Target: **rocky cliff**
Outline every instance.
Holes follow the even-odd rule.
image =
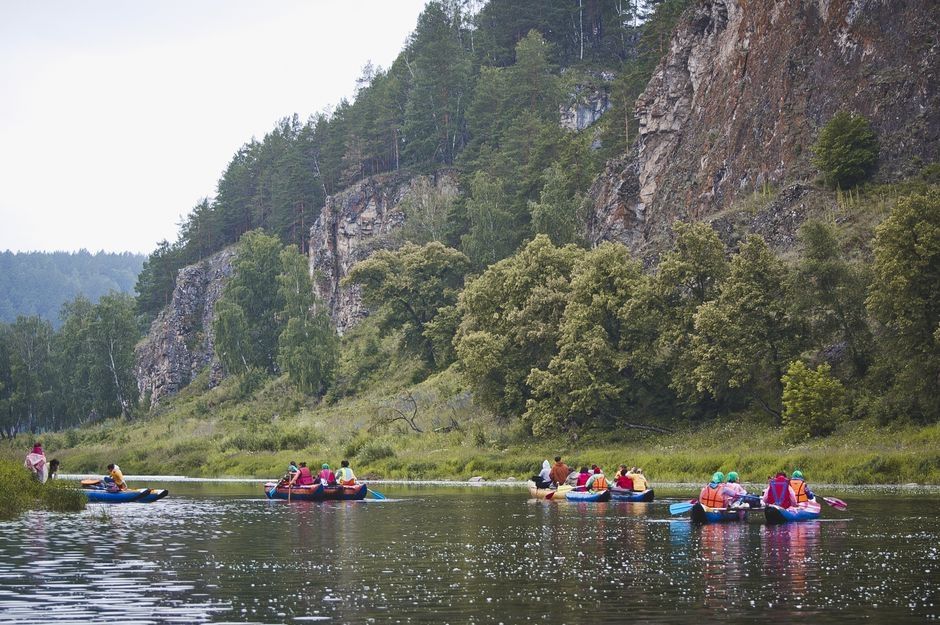
[[[640,131],[634,154],[609,164],[590,191],[595,204],[588,235],[592,241],[620,240],[641,254],[667,236],[674,219],[703,219],[715,214],[742,195],[812,179],[817,174],[810,163],[811,148],[820,127],[840,109],[860,113],[871,121],[881,143],[878,177],[890,180],[940,156],[940,98],[937,79],[940,59],[940,3],[933,0],[698,0],[685,14],[671,42],[669,50],[637,104]]]
[[[235,247],[229,247],[205,259],[197,264],[185,267],[178,274],[171,302],[152,323],[147,338],[138,345],[135,356],[138,387],[142,400],[149,398],[149,408],[156,406],[162,398],[174,394],[188,384],[196,374],[206,367],[210,367],[210,384],[217,384],[222,378],[221,367],[214,355],[214,339],[212,329],[214,306],[221,295],[225,282],[233,273],[232,262],[235,256]]]
[[[355,263],[367,258],[376,251],[396,245],[396,239],[390,235],[404,225],[405,215],[402,204],[425,180],[441,193],[453,197],[458,193],[456,173],[444,170],[431,177],[415,177],[402,173],[383,174],[368,178],[339,193],[328,197],[320,215],[310,232],[309,260],[316,293],[326,304],[339,333],[343,333],[369,313],[362,306],[358,286],[344,287],[340,283]]]

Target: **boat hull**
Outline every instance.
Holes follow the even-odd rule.
[[[528,483],[529,492],[531,496],[538,499],[551,500],[558,500],[563,499],[564,494],[572,490],[573,487],[569,485],[560,485],[557,489],[543,488],[538,488],[535,484],[535,482],[530,480]]]
[[[263,487],[268,498],[295,501],[354,500],[364,500],[368,490],[366,483],[350,486],[333,486],[325,487],[321,484],[306,486],[293,486],[289,488],[271,483],[266,483]]]
[[[83,489],[90,503],[124,503],[135,502],[148,495],[152,492],[150,489],[138,489],[112,492],[102,489]]]
[[[165,498],[168,494],[168,489],[151,489],[150,493],[134,501],[138,503],[152,503],[161,499]]]
[[[578,491],[574,490],[566,492],[565,496],[568,501],[579,502],[601,502],[610,501],[611,497],[611,493],[609,489],[607,489],[600,491]]]
[[[612,501],[639,502],[650,502],[654,501],[654,489],[649,489],[640,492],[612,487],[610,489]]]
[[[719,523],[728,522],[743,522],[747,520],[749,510],[744,508],[733,509],[721,508],[712,508],[705,506],[700,503],[696,503],[691,510],[691,517],[692,523],[699,524]]]
[[[784,508],[774,505],[769,505],[764,509],[765,519],[768,524],[780,524],[792,522],[799,522],[817,520],[820,516],[820,505],[814,500],[803,505],[789,508]]]

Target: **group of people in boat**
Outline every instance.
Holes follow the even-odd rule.
[[[281,480],[281,485],[291,487],[296,486],[307,487],[319,484],[326,486],[352,486],[357,484],[357,479],[347,460],[342,460],[340,468],[334,472],[328,463],[322,463],[320,472],[315,476],[305,462],[297,463],[293,460],[289,464],[287,472]]]
[[[705,506],[712,508],[725,508],[743,506],[754,508],[766,505],[774,505],[784,508],[803,505],[815,499],[814,493],[809,490],[802,471],[796,469],[789,477],[785,471],[780,471],[770,478],[767,487],[760,496],[749,494],[744,486],[740,484],[738,472],[730,471],[727,477],[720,471],[714,473],[710,482],[701,489],[698,500]]]
[[[27,454],[24,465],[31,473],[35,479],[41,483],[55,479],[59,470],[60,464],[59,460],[54,458],[48,463],[43,449],[41,443],[37,441],[34,444],[31,452]]]
[[[625,464],[619,465],[615,477],[610,481],[600,467],[593,463],[590,468],[585,465],[576,470],[572,470],[562,460],[561,456],[556,456],[554,465],[550,464],[548,460],[543,461],[542,468],[538,475],[531,477],[537,488],[546,489],[556,488],[564,483],[573,486],[576,490],[599,491],[614,487],[635,492],[644,492],[650,488],[649,483],[641,468],[635,467],[628,468]]]

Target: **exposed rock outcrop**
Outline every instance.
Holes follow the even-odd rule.
[[[213,316],[215,304],[221,295],[226,281],[232,274],[236,248],[230,246],[194,265],[185,267],[179,271],[171,303],[162,311],[151,325],[147,338],[138,345],[135,355],[137,384],[142,399],[149,398],[149,408],[154,407],[165,397],[176,393],[185,386],[205,367],[210,366],[210,384],[215,385],[222,379],[221,367],[214,355]]]
[[[581,131],[591,126],[611,107],[610,98],[610,84],[615,76],[609,72],[602,72],[597,75],[597,84],[576,85],[570,104],[560,107],[560,125],[564,128],[571,131]]]
[[[879,177],[889,179],[908,172],[918,162],[932,162],[940,158],[940,99],[937,76],[940,65],[940,4],[931,0],[777,0],[771,3],[740,0],[699,0],[683,17],[663,60],[637,104],[640,131],[634,158],[611,162],[592,190],[595,211],[587,233],[592,241],[619,239],[641,254],[667,236],[673,219],[699,220],[720,211],[741,195],[814,177],[816,173],[810,163],[811,148],[820,127],[841,109],[859,113],[870,119],[881,143]]]
[[[383,174],[368,178],[341,192],[328,197],[319,217],[310,231],[309,260],[316,293],[326,304],[339,333],[345,332],[368,314],[362,305],[358,286],[344,287],[340,283],[354,264],[369,257],[378,250],[396,246],[400,242],[390,235],[405,223],[405,214],[401,204],[419,187],[421,179],[430,182],[439,192],[452,197],[458,193],[456,173],[444,170],[429,178],[420,176],[414,177],[404,173]]]

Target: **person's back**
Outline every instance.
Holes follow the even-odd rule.
[[[628,476],[632,479],[633,483],[633,490],[639,492],[645,491],[649,488],[647,479],[643,473],[638,470],[637,472],[629,473]]]
[[[562,462],[560,457],[556,457],[555,462],[551,469],[550,476],[550,480],[554,483],[560,485],[564,483],[570,473],[570,469],[566,464]]]
[[[335,475],[337,481],[340,485],[347,486],[352,486],[356,484],[356,477],[349,465],[349,463],[346,459],[341,462],[341,467]]]
[[[599,491],[608,489],[608,482],[603,472],[598,469],[587,481],[585,485],[586,490]]]
[[[738,475],[735,471],[731,471],[728,475],[727,482],[724,486],[725,492],[732,497],[739,499],[748,493],[746,490],[738,481]]]
[[[619,488],[632,491],[634,488],[634,482],[632,478],[627,474],[625,472],[621,472],[616,479],[616,486]]]
[[[762,499],[765,504],[779,506],[783,508],[788,508],[794,506],[796,501],[796,496],[785,473],[778,473],[775,477],[771,479],[766,490],[764,492]]]
[[[576,483],[576,487],[580,488],[585,486],[590,477],[587,468],[582,467],[578,475]]]
[[[336,482],[335,475],[330,469],[328,464],[324,463],[318,476],[321,481],[324,485],[334,485]]]
[[[313,485],[315,481],[311,471],[307,466],[305,462],[301,462],[297,472],[296,483],[301,486],[308,486]]]
[[[699,497],[699,502],[703,505],[712,508],[723,508],[727,507],[727,496],[725,492],[723,482],[724,476],[721,472],[717,472],[712,476],[712,480],[701,489]]]
[[[804,479],[801,471],[798,470],[793,472],[789,482],[790,487],[793,491],[796,505],[807,503],[811,499],[815,499],[812,493],[808,488]]]
[[[115,464],[108,464],[109,476],[117,490],[123,491],[127,490],[128,486],[125,482],[123,474],[119,466]]]

